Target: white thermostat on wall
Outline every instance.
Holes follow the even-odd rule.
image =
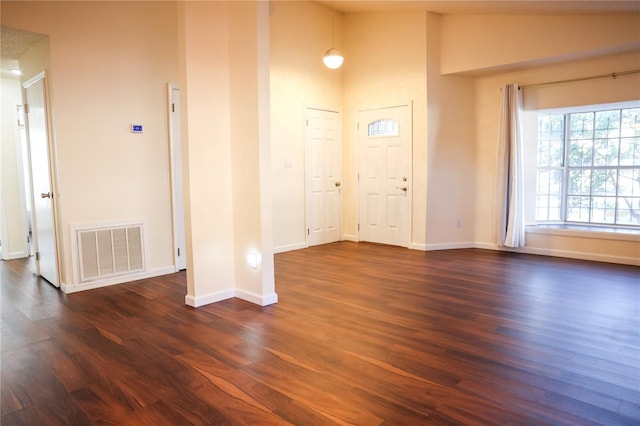
[[[143,125],[139,124],[131,124],[131,132],[134,133],[143,133]]]

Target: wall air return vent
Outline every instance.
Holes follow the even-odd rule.
[[[146,271],[144,241],[143,224],[139,222],[112,225],[76,226],[72,227],[72,234],[75,238],[74,251],[74,264],[78,265],[79,275],[77,280],[79,284],[91,283],[110,279],[114,277],[123,278],[129,275],[137,275]]]

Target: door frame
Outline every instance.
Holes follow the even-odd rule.
[[[330,113],[335,113],[340,121],[340,163],[341,171],[340,169],[341,183],[344,184],[344,159],[343,114],[336,108],[321,107],[310,105],[304,105],[304,127],[305,131],[304,152],[305,175],[304,188],[305,224],[305,247],[310,247],[309,235],[308,231],[311,221],[310,216],[311,212],[310,199],[308,191],[310,187],[309,162],[309,128],[308,124],[309,110],[323,111]],[[340,213],[339,228],[338,233],[340,242],[343,238],[344,202],[344,194],[342,190],[340,192]]]
[[[53,124],[50,101],[49,81],[46,70],[43,70],[22,83],[23,101],[26,105],[30,102],[27,96],[27,88],[43,79],[44,95],[44,103],[48,152],[49,176],[52,195],[52,212],[56,275],[57,282],[51,284],[57,287],[61,287],[61,266],[62,264],[61,253],[58,206],[58,200],[59,195],[58,188],[57,153],[53,129]],[[33,180],[33,170],[31,154],[31,141],[28,122],[29,118],[29,114],[25,112],[25,125],[27,144],[31,200],[32,232],[33,243],[35,252],[39,253],[39,245],[37,229],[37,220],[35,212],[35,196]],[[35,263],[36,269],[36,275],[41,276],[38,256],[36,254],[36,259]]]
[[[183,185],[178,184],[179,178],[178,174],[183,174],[182,149],[182,136],[179,132],[176,138],[175,134],[176,130],[180,131],[181,127],[181,108],[179,103],[178,107],[177,114],[172,114],[175,101],[174,96],[174,91],[181,93],[180,88],[177,84],[171,83],[167,83],[167,107],[169,142],[170,168],[170,181],[172,216],[172,239],[174,266],[176,272],[187,268],[186,261],[186,233],[184,215],[184,198]],[[180,247],[182,241],[182,253],[178,254]],[[176,155],[176,150],[180,155]],[[181,220],[182,224],[177,223]],[[179,182],[183,182],[181,178]]]
[[[359,108],[356,113],[356,121],[357,125],[356,136],[356,158],[357,180],[356,199],[357,237],[358,241],[362,241],[361,237],[360,224],[361,203],[360,196],[361,189],[360,170],[361,155],[363,155],[361,151],[360,130],[360,114],[365,112],[389,109],[393,108],[408,107],[409,131],[409,146],[407,151],[408,159],[408,165],[409,169],[407,173],[411,178],[411,182],[410,189],[407,194],[407,236],[406,245],[403,244],[402,247],[410,247],[412,239],[413,209],[413,189],[415,186],[413,175],[413,101],[409,101],[402,103],[394,104],[383,106]]]

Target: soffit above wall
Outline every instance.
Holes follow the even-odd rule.
[[[391,11],[413,11],[422,10],[440,14],[601,14],[640,13],[640,0],[619,1],[615,0],[587,0],[577,1],[571,0],[567,1],[549,0],[508,0],[488,1],[480,0],[472,1],[442,0],[438,1],[420,0],[388,0],[384,1],[358,0],[315,0],[319,3],[343,13],[353,13]]]

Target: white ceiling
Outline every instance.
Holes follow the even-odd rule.
[[[373,12],[382,11],[400,11],[423,10],[441,14],[589,14],[640,13],[640,0],[580,0],[495,0],[491,1],[481,0],[440,0],[436,1],[424,0],[325,0],[315,0],[326,6],[344,13]]]

